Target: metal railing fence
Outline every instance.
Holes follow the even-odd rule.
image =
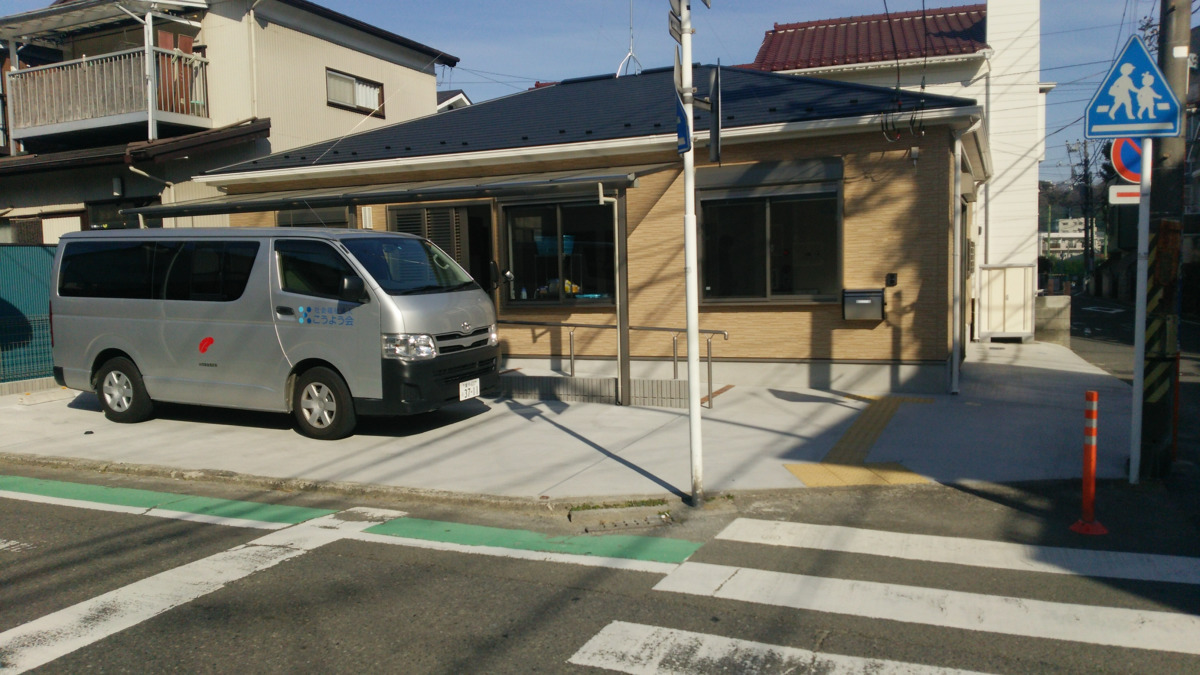
[[[145,62],[146,50],[138,48],[7,72],[9,103],[12,107],[13,130],[147,111],[148,99]],[[207,97],[207,60],[197,56],[154,47],[156,110],[205,118],[209,116]]]
[[[498,320],[497,324],[503,325],[569,328],[569,377],[575,377],[575,332],[576,328],[617,330],[617,325],[511,320]],[[723,330],[699,329],[699,333],[706,335],[706,358],[708,378],[708,408],[713,408],[713,388],[712,339],[720,334],[726,341],[730,338],[728,332]],[[672,333],[672,351],[673,379],[679,380],[678,345],[678,337],[686,332],[686,328],[630,326],[630,331],[665,332]]]
[[[0,382],[8,382],[48,377],[53,375],[53,362],[51,350],[49,315],[37,315],[38,316],[0,318]]]

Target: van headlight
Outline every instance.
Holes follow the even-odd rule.
[[[437,348],[433,336],[425,334],[384,334],[382,338],[382,354],[385,359],[398,359],[407,361],[431,359],[437,356]]]
[[[498,337],[497,324],[492,323],[489,327],[488,345],[489,347],[498,345]]]

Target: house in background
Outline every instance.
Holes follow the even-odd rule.
[[[435,66],[457,64],[456,57],[304,0],[60,0],[45,8],[0,18],[0,55],[3,59],[2,134],[5,146],[0,161],[0,243],[55,243],[60,233],[79,229],[136,226],[139,221],[120,215],[121,209],[215,195],[215,188],[189,179],[207,170],[335,137],[435,113],[438,103]],[[354,216],[345,209],[303,210],[279,215],[280,224],[348,224]],[[226,216],[163,222],[152,218],[146,225],[225,225]]]
[[[437,111],[442,112],[472,105],[472,103],[463,90],[454,89],[452,90],[445,90],[437,92],[438,100]]]
[[[224,196],[130,209],[145,218],[196,218],[227,213],[233,226],[271,225],[297,206],[353,209],[359,227],[421,234],[455,256],[477,279],[488,279],[491,260],[515,276],[495,293],[507,366],[534,372],[564,366],[572,352],[579,357],[580,374],[615,383],[618,401],[647,402],[641,380],[672,379],[671,330],[684,327],[684,178],[677,148],[674,82],[670,68],[630,76],[575,79],[211,171],[195,179]],[[953,388],[963,342],[964,232],[976,226],[962,201],[975,199],[991,163],[975,100],[724,67],[721,94],[722,151],[719,163],[706,159],[711,113],[696,113],[696,199],[700,245],[700,329],[717,333],[711,384],[793,385],[855,392],[944,391]],[[697,68],[698,97],[708,96],[710,66]],[[661,405],[670,386],[662,386],[651,402]],[[914,118],[923,132],[908,130]]]
[[[970,208],[976,211],[968,250],[973,334],[975,338],[1012,337],[1031,340],[1034,332],[1038,238],[1037,215],[1038,165],[1044,158],[1044,96],[1053,86],[1039,82],[1040,60],[1040,0],[1003,0],[989,3],[776,25],[766,35],[754,62],[744,67],[758,70],[900,88],[913,92],[967,97],[978,101],[985,111],[984,129],[995,161],[992,182],[982,186]]]

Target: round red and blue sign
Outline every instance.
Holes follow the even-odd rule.
[[[1132,183],[1141,183],[1142,152],[1140,144],[1132,138],[1118,138],[1113,141],[1111,149],[1111,161],[1115,171],[1123,179]]]

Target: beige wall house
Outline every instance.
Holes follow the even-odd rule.
[[[136,224],[120,217],[121,208],[215,196],[216,189],[189,179],[203,171],[349,133],[435,113],[437,103],[435,65],[455,66],[457,58],[304,0],[60,0],[43,9],[0,17],[0,57],[3,61],[3,96],[0,115],[0,243],[54,243],[62,231]],[[164,224],[182,226],[227,224],[224,215]]]
[[[967,232],[973,264],[968,268],[972,335],[977,338],[1033,338],[1038,248],[1037,204],[1039,163],[1044,159],[1045,95],[1054,86],[1040,82],[1040,0],[1002,0],[985,3],[928,8],[924,10],[776,24],[767,32],[754,63],[745,67],[766,71],[899,88],[909,91],[964,97],[976,100],[986,113],[982,133],[988,137],[994,160],[993,179],[979,190],[978,199],[971,207],[976,225]]]
[[[354,208],[356,226],[423,234],[454,255],[477,279],[487,280],[490,260],[514,275],[495,292],[509,366],[565,367],[573,346],[580,372],[616,372],[618,377],[671,377],[673,344],[669,330],[684,328],[683,177],[676,142],[672,71],[656,70],[629,77],[574,80],[210,172],[195,181],[224,190],[222,197],[131,210],[146,217],[193,217],[229,212],[232,226],[272,224],[296,209]],[[991,158],[978,126],[981,110],[972,100],[899,92],[889,89],[722,68],[722,150],[719,162],[698,160],[696,193],[700,243],[701,329],[726,333],[712,344],[716,383],[790,384],[861,392],[950,389],[965,324],[955,305],[964,303],[965,229],[972,227],[965,205],[986,178]],[[710,135],[710,113],[697,113],[696,137],[701,156]],[[925,133],[894,132],[916,114]],[[695,81],[705,83],[712,67],[701,67]]]

